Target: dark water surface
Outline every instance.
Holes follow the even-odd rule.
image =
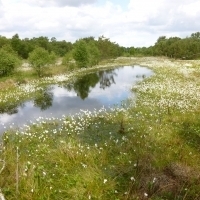
[[[8,113],[0,114],[0,135],[8,128],[17,126],[19,127],[25,124],[35,120],[40,117],[48,118],[53,117],[62,117],[62,115],[67,115],[74,114],[82,110],[90,110],[99,109],[103,107],[108,108],[120,103],[128,98],[131,93],[130,90],[131,86],[142,80],[146,77],[150,77],[153,73],[151,70],[145,67],[141,67],[136,65],[137,66],[126,66],[104,71],[99,71],[99,72],[86,75],[76,80],[72,83],[68,84],[63,83],[62,85],[52,85],[43,89],[39,95],[36,96],[33,100],[25,102],[21,105]]]

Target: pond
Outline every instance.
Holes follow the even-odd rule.
[[[103,107],[109,108],[115,105],[120,105],[122,101],[127,99],[131,95],[133,95],[130,90],[131,86],[139,81],[141,81],[146,77],[150,77],[153,73],[150,69],[136,65],[134,66],[126,66],[108,70],[100,71],[95,73],[91,73],[78,78],[71,83],[63,83],[59,85],[51,85],[42,89],[38,95],[32,100],[25,102],[17,107],[9,111],[10,112],[0,114],[0,135],[8,128],[16,127],[20,127],[24,124],[35,121],[39,117],[47,118],[56,117],[62,117],[62,115],[69,115],[77,113],[81,110],[97,110]]]

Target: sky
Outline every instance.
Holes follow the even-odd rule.
[[[0,0],[0,35],[10,38],[17,33],[22,38],[30,38],[44,36],[50,38],[55,37],[58,41],[65,40],[72,43],[81,38],[93,36],[97,39],[98,37],[103,36],[110,39],[110,41],[118,43],[120,46],[129,47],[147,47],[155,44],[155,43],[160,36],[173,37],[177,36],[183,38],[189,36],[193,33],[200,31],[200,0]]]

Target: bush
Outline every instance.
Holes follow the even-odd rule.
[[[37,47],[36,49],[32,51],[29,55],[29,58],[28,59],[31,65],[35,70],[39,77],[41,76],[44,70],[44,68],[50,64],[54,64],[55,62],[56,57],[54,53],[49,54],[49,52],[43,48],[41,47]]]
[[[8,52],[6,49],[8,48],[6,47],[7,48],[2,47],[4,48],[0,49],[0,76],[6,76],[12,73],[12,72],[19,63],[19,59],[15,54],[14,52],[13,54],[13,51]]]
[[[76,61],[76,63],[79,68],[86,67],[88,66],[89,62],[89,55],[86,42],[82,40],[80,40],[76,42],[75,47],[73,53],[73,57]]]

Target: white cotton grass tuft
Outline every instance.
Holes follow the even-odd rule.
[[[1,193],[1,188],[0,190],[0,200],[6,200],[2,192]]]

